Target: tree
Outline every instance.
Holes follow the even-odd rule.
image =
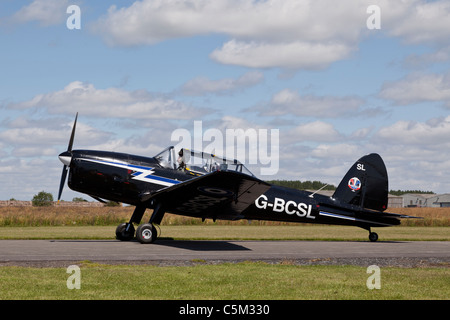
[[[79,197],[74,197],[72,200],[72,202],[89,202],[83,198]]]
[[[118,202],[112,201],[108,201],[103,205],[106,207],[116,207],[123,206]]]
[[[53,195],[44,191],[40,191],[36,196],[35,194],[32,200],[32,205],[35,206],[51,206],[53,203]]]

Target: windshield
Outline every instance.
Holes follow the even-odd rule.
[[[155,157],[155,158],[159,163],[162,167],[166,168],[177,169],[177,164],[175,156],[175,150],[173,146],[171,146],[158,153]]]
[[[180,166],[184,166],[184,169],[187,170],[192,171],[199,174],[203,174],[215,171],[233,171],[243,173],[252,176],[254,176],[241,162],[235,159],[227,159],[213,154],[195,151],[187,149],[181,149],[178,153],[179,157],[177,161]]]

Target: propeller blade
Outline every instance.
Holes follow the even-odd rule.
[[[57,201],[59,203],[65,183],[66,178],[70,164],[71,159],[72,155],[72,150],[75,133],[76,125],[78,115],[77,111],[74,123],[69,142],[67,151],[60,154],[59,157],[60,161],[64,164],[62,172]]]
[[[61,197],[65,182],[65,178],[66,180],[68,166],[64,164],[61,176],[61,179],[59,189],[58,197],[57,200],[59,204],[59,202]]]
[[[72,149],[74,138],[75,133],[76,125],[78,115],[78,111],[76,114],[76,116],[73,127],[70,139],[67,151],[72,151]]]

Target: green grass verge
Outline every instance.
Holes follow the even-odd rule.
[[[257,262],[249,262],[230,264],[207,265],[199,264],[192,266],[175,267],[147,266],[112,266],[85,262],[80,264],[81,289],[68,290],[66,268],[46,268],[0,267],[0,299],[88,299],[176,299],[198,299],[202,300],[215,299],[230,299],[234,300],[261,299],[279,300],[292,299],[426,299],[447,299],[450,295],[450,270],[445,268],[417,268],[413,269],[386,267],[380,269],[381,289],[368,289],[366,283],[369,276],[365,267],[349,266],[317,266],[276,265]]]
[[[179,240],[277,240],[321,240],[344,241],[365,241],[368,237],[368,231],[355,227],[319,225],[272,226],[242,225],[195,225],[173,226],[160,226],[161,237]],[[115,226],[46,226],[42,227],[0,227],[0,239],[115,239]],[[401,227],[376,228],[372,229],[379,234],[379,241],[450,241],[450,227]]]

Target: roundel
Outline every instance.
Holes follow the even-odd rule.
[[[202,187],[198,187],[197,190],[198,190],[205,194],[215,197],[219,197],[223,196],[228,197],[232,196],[234,193],[231,191],[226,190],[212,187],[208,187],[204,186]]]
[[[356,191],[360,189],[361,187],[361,181],[356,177],[352,177],[348,182],[348,187],[354,191]]]

